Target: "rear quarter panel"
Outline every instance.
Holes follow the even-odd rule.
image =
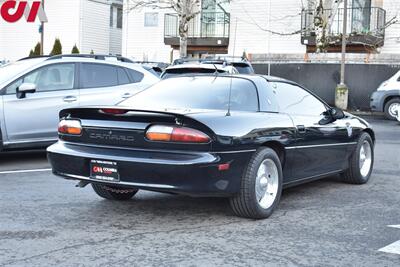
[[[218,151],[254,149],[269,141],[274,141],[278,142],[284,146],[289,145],[295,142],[295,128],[292,121],[288,115],[275,113],[261,112],[245,112],[231,111],[231,115],[227,117],[225,112],[217,113],[219,114],[208,113],[192,115],[188,115],[209,127],[215,134],[217,139],[213,146],[213,150]]]

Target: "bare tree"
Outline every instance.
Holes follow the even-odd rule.
[[[331,45],[340,43],[342,38],[342,34],[338,33],[334,33],[332,26],[336,23],[335,18],[337,20],[339,15],[343,15],[338,13],[339,7],[343,0],[309,0],[308,10],[311,10],[313,15],[314,20],[313,25],[309,28],[313,28],[316,36],[316,44],[317,52],[326,52],[327,47]],[[371,34],[377,34],[390,26],[399,22],[398,14],[392,14],[392,17],[385,22],[385,24],[379,27],[372,29],[367,33]],[[359,44],[367,46],[372,50],[377,50],[380,41],[378,39],[378,43],[374,44],[370,40],[366,43],[357,43]],[[352,3],[356,3],[361,9],[364,2],[358,0]],[[354,24],[359,23],[362,29],[362,22],[353,21]],[[355,32],[350,32],[348,35],[357,34],[357,30],[353,31]],[[365,35],[368,41],[368,36],[366,33]],[[339,19],[343,19],[341,16]],[[351,42],[354,44],[356,42]]]
[[[129,3],[129,8],[128,12],[132,10],[144,8],[148,7],[152,8],[163,9],[169,9],[173,10],[177,13],[178,19],[178,29],[180,40],[180,57],[183,58],[187,57],[187,45],[189,26],[189,22],[201,11],[200,4],[200,0],[127,0]]]

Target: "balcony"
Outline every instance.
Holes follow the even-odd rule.
[[[221,12],[202,12],[197,15],[189,22],[188,41],[188,53],[227,53],[229,44],[230,22],[230,14]],[[177,14],[165,14],[164,23],[164,43],[171,46],[175,49],[179,49],[180,44],[179,31],[178,18]]]
[[[348,37],[347,46],[347,52],[358,53],[374,53],[380,47],[384,46],[385,30],[386,12],[384,9],[375,7],[369,7],[367,8],[348,8],[347,17],[347,33]],[[315,10],[303,10],[302,12],[301,31],[301,43],[307,46],[307,53],[312,53],[316,51],[316,34],[314,28],[314,22]],[[339,8],[332,24],[329,34],[329,44],[327,48],[327,52],[341,52],[341,36],[343,32],[343,8]],[[332,10],[325,10],[325,14],[329,14]]]

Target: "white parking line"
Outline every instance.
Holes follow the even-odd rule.
[[[395,242],[378,250],[378,251],[388,253],[399,254],[400,256],[400,240],[399,240]],[[400,225],[388,225],[388,227],[396,228],[400,229]]]
[[[388,253],[399,254],[400,256],[400,240],[398,241],[397,241],[387,246],[380,249],[379,250],[380,252],[384,252]]]
[[[41,172],[45,172],[53,170],[50,168],[45,168],[43,169],[35,169],[19,170],[4,171],[0,171],[0,174],[9,174],[20,173],[24,173]]]

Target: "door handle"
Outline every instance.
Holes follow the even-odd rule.
[[[63,101],[69,103],[77,101],[77,97],[75,96],[67,96],[63,98]]]
[[[306,133],[306,129],[304,125],[297,125],[296,127],[299,133]]]
[[[125,93],[121,95],[123,96],[120,97],[124,98],[128,98],[134,95],[128,92]]]

